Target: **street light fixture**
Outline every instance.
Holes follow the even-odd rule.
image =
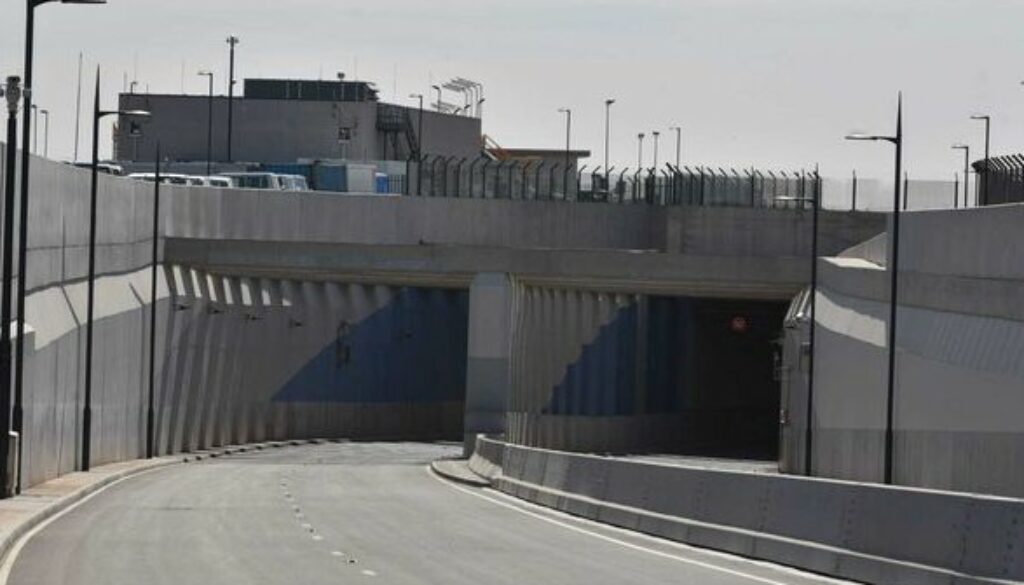
[[[18,265],[19,275],[17,287],[17,314],[16,335],[17,345],[14,372],[14,401],[12,413],[12,430],[20,435],[23,431],[23,371],[26,285],[28,269],[27,256],[28,218],[30,183],[30,157],[23,147],[21,166],[18,248]],[[28,112],[32,103],[33,75],[34,56],[35,8],[57,0],[26,0],[26,14],[25,43],[23,112]],[[31,123],[27,115],[23,121],[22,145],[28,145],[31,134]],[[73,4],[94,5],[105,4],[107,0],[59,0],[63,4]],[[23,443],[19,441],[19,467],[22,461],[21,452]],[[21,474],[19,472],[16,491],[20,491]]]
[[[81,465],[81,471],[88,471],[90,467],[91,434],[92,358],[95,298],[96,239],[98,180],[99,124],[102,118],[109,116],[150,117],[150,112],[142,110],[117,110],[105,111],[100,109],[100,71],[97,67],[93,120],[93,132],[91,170],[90,205],[89,250],[87,288],[87,312],[85,362],[85,373]]]
[[[207,136],[207,150],[206,157],[207,161],[206,170],[206,175],[209,176],[212,174],[212,153],[213,131],[212,123],[213,113],[214,81],[214,76],[213,72],[205,70],[200,70],[197,75],[207,77],[209,89],[208,98],[208,113]]]
[[[977,176],[983,180],[982,188],[983,192],[983,199],[987,204],[989,197],[989,174],[988,176],[990,154],[991,116],[978,114],[971,116],[972,120],[984,121],[985,125],[985,150],[984,154],[985,160],[985,171],[984,175]],[[969,192],[965,190],[965,195],[964,208],[968,207],[966,195]]]
[[[903,133],[902,128],[902,92],[899,92],[896,131],[894,136],[855,134],[847,135],[846,140],[863,141],[887,141],[895,146],[895,170],[892,231],[890,241],[890,256],[888,269],[890,274],[890,310],[888,332],[888,364],[887,397],[884,466],[884,480],[887,485],[893,483],[894,430],[893,426],[894,414],[896,351],[897,308],[900,220],[900,207]]]
[[[643,146],[645,135],[644,133],[638,133],[638,141],[639,145],[638,150],[638,168],[641,169],[643,168]]]
[[[969,174],[970,164],[970,147],[965,144],[958,143],[953,145],[951,148],[955,150],[962,150],[964,153],[964,207],[968,208],[969,181],[970,173]],[[958,208],[958,202],[955,201],[954,208]]]

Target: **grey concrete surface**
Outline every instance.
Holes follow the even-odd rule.
[[[230,457],[158,471],[118,484],[55,521],[29,541],[15,561],[9,584],[88,585],[211,583],[219,584],[372,583],[406,584],[553,583],[563,584],[682,583],[725,585],[756,583],[774,585],[835,582],[781,567],[690,549],[530,508],[493,493],[448,485],[425,470],[429,460],[459,452],[458,445],[400,444],[326,444]]]
[[[871,584],[913,583],[932,585],[970,585],[1020,582],[1024,575],[1019,519],[1024,509],[1024,501],[1009,499],[721,469],[706,465],[665,465],[531,448],[478,437],[478,451],[469,462],[476,473],[487,476],[496,489],[523,499],[582,517],[682,542],[781,563]]]

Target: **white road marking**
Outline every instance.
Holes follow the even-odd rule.
[[[553,514],[563,515],[577,523],[588,524],[606,530],[624,532],[635,538],[654,542],[694,553],[707,554],[735,562],[747,562],[759,565],[771,570],[786,572],[808,579],[816,579],[822,583],[849,585],[850,582],[806,573],[790,568],[731,556],[724,553],[697,548],[681,543],[656,538],[648,535],[594,522],[587,519],[568,516],[558,511],[487,489],[487,494],[467,488],[442,478],[427,465],[425,469],[428,475],[440,483],[465,494],[482,499],[497,505],[563,528],[637,551],[722,573],[728,574],[768,585],[793,585],[789,583],[755,575],[697,560],[646,547],[617,538],[596,532],[549,516]],[[503,501],[490,495],[492,492],[511,501]],[[543,511],[543,514],[526,509],[527,506]]]
[[[369,577],[376,577],[377,575],[378,574],[374,571],[370,570],[364,570],[363,569],[362,574]]]

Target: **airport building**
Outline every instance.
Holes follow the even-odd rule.
[[[427,110],[382,102],[372,83],[361,81],[319,81],[268,79],[245,79],[243,96],[230,98],[224,96],[123,93],[118,100],[120,110],[148,110],[153,116],[145,121],[120,120],[114,135],[114,158],[125,163],[152,163],[158,139],[163,160],[175,162],[206,161],[208,154],[215,163],[237,162],[267,164],[323,160],[368,162],[391,161],[404,162],[417,155],[471,158],[479,156],[482,149],[481,121],[478,117]],[[228,129],[230,115],[231,121],[230,155]]]

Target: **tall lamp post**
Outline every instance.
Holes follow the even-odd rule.
[[[95,96],[94,100],[90,195],[89,238],[89,249],[87,287],[87,310],[84,395],[82,436],[81,471],[88,471],[90,467],[91,435],[92,358],[93,347],[95,275],[96,263],[96,240],[98,181],[99,124],[102,118],[110,116],[150,117],[150,112],[139,110],[118,110],[106,111],[100,109],[100,71],[97,67]]]
[[[226,157],[228,163],[233,162],[233,104],[235,80],[235,48],[240,42],[239,38],[233,35],[228,37],[226,41],[230,45],[229,68],[228,99],[227,116],[227,132]]]
[[[422,167],[423,159],[422,155],[424,142],[423,129],[424,105],[424,98],[423,94],[412,94],[408,97],[412,99],[418,99],[418,117],[417,122],[418,126],[417,133],[417,150],[416,154],[417,160],[417,195],[421,195],[422,189]]]
[[[206,170],[206,175],[209,176],[212,174],[212,156],[213,128],[212,124],[213,120],[214,75],[211,71],[202,70],[198,72],[198,76],[204,76],[208,78],[208,103],[207,138],[207,150],[206,157],[207,161]]]
[[[808,375],[805,422],[804,472],[805,476],[811,476],[813,471],[813,428],[816,337],[816,298],[818,287],[818,252],[819,230],[819,214],[821,203],[821,179],[816,168],[815,175],[815,186],[811,197],[776,197],[775,201],[791,201],[800,203],[799,209],[804,209],[804,203],[810,202],[813,210],[812,221],[811,266],[811,287],[809,295],[809,314],[810,318],[809,335]]]
[[[605,122],[605,132],[604,155],[604,159],[605,179],[606,189],[609,188],[610,182],[609,183],[610,165],[609,155],[610,149],[610,114],[611,106],[615,104],[616,100],[614,99],[605,99],[605,106],[606,111]]]
[[[951,149],[958,150],[962,150],[964,153],[964,195],[963,199],[965,208],[969,207],[968,206],[969,182],[970,173],[969,175],[970,163],[970,147],[965,144],[954,144]],[[955,202],[954,209],[959,205]]]
[[[151,265],[150,321],[149,340],[150,349],[149,362],[147,408],[146,441],[146,459],[154,457],[155,445],[155,437],[154,433],[155,423],[154,398],[155,394],[156,336],[156,319],[157,301],[159,234],[161,170],[161,160],[160,145],[158,141],[155,152],[154,201],[152,232]]]
[[[48,157],[48,146],[49,124],[49,119],[50,111],[46,109],[41,109],[39,112],[43,119],[44,130],[43,134],[44,134],[43,156],[44,158]]]
[[[643,147],[645,135],[644,133],[638,133],[638,168],[643,169]]]
[[[23,146],[21,161],[19,211],[18,258],[19,277],[17,287],[17,300],[16,351],[14,369],[14,401],[12,413],[12,430],[21,434],[23,425],[23,371],[26,285],[28,269],[27,256],[28,215],[30,184],[30,158],[27,152],[27,147]],[[26,0],[26,9],[24,61],[24,80],[23,112],[28,112],[32,102],[34,51],[34,32],[35,10],[38,6],[57,0]],[[22,145],[28,145],[31,134],[31,124],[28,116],[23,116]],[[105,4],[107,0],[59,0],[63,4],[83,4],[92,5]],[[19,454],[23,445],[19,441]],[[16,488],[20,491],[20,473],[19,484]]]
[[[675,126],[670,129],[676,132],[676,163],[675,165],[677,169],[680,168],[681,162],[682,131],[682,126]]]
[[[442,112],[442,99],[443,95],[442,92],[442,88],[438,85],[433,85],[431,86],[437,93],[437,100],[436,109],[439,113]]]
[[[987,205],[989,197],[989,177],[988,173],[989,169],[990,148],[991,122],[991,116],[987,115],[973,115],[970,119],[984,121],[985,125],[985,149],[984,153],[985,161],[985,172],[983,176],[981,185],[982,189],[982,198]],[[965,207],[969,207],[965,196]]]
[[[566,115],[566,134],[565,157],[565,164],[567,170],[569,168],[571,147],[571,133],[572,111],[570,108],[561,108],[557,111]]]
[[[658,153],[660,134],[659,130],[652,132],[653,140],[653,168],[658,168]]]
[[[0,498],[8,497],[8,484],[9,442],[11,426],[11,372],[12,351],[9,332],[12,308],[13,252],[13,232],[15,200],[15,177],[17,134],[17,116],[22,93],[19,77],[13,76],[7,78],[6,85],[0,88],[0,95],[6,96],[7,110],[7,138],[4,179],[4,207],[2,273],[2,290],[0,290],[0,322],[4,330],[0,338]]]
[[[893,483],[894,421],[897,309],[900,220],[900,204],[902,169],[902,146],[903,142],[902,119],[902,93],[900,92],[898,100],[896,131],[894,136],[857,134],[847,135],[846,140],[891,142],[895,148],[895,158],[893,216],[890,244],[890,256],[888,269],[890,274],[890,309],[888,333],[888,367],[884,466],[884,480],[887,485]]]
[[[35,103],[31,105],[32,122],[33,132],[32,141],[30,149],[31,154],[36,154],[38,150],[38,124],[39,108]],[[27,147],[27,145],[23,145],[23,149]]]

